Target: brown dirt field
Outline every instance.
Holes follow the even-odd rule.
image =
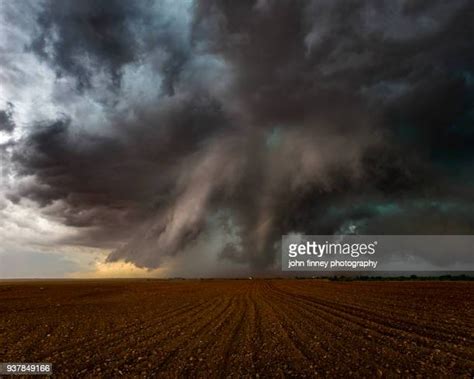
[[[474,377],[474,282],[353,282],[345,283],[311,280],[95,280],[0,282],[0,362],[52,362],[55,377],[112,377],[123,376],[196,377],[349,377]]]

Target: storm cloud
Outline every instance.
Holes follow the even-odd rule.
[[[28,119],[7,153],[16,181],[6,189],[7,198],[16,204],[27,198],[39,205],[46,215],[79,232],[66,243],[112,249],[107,261],[122,260],[153,269],[197,244],[204,236],[222,241],[218,259],[259,271],[274,267],[282,233],[330,234],[350,232],[380,234],[473,233],[472,213],[465,211],[473,199],[474,122],[474,4],[469,1],[210,1],[134,1],[48,1],[27,9],[34,21],[23,39],[23,53],[50,72],[48,101],[58,110],[45,117]],[[0,130],[13,131],[18,107],[0,111]],[[15,62],[20,56],[8,60],[3,78],[20,87]],[[12,2],[5,11],[12,26],[21,13]],[[14,95],[6,101],[16,104]],[[28,89],[28,79],[20,85]]]

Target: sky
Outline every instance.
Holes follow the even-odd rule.
[[[466,0],[280,1],[157,0],[123,1],[68,0],[0,1],[0,278],[21,277],[232,276],[278,272],[281,236],[285,234],[474,234],[474,2]],[[455,258],[447,253],[446,265]]]

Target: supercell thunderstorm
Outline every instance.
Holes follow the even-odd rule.
[[[451,1],[201,1],[81,2],[71,1],[3,2],[1,6],[2,23],[0,87],[0,124],[3,182],[0,208],[29,201],[43,214],[78,232],[60,243],[111,249],[107,261],[128,261],[140,267],[156,268],[207,238],[221,241],[217,259],[258,271],[275,267],[281,235],[293,232],[310,234],[359,233],[472,233],[474,224],[472,171],[474,132],[474,50],[473,1]]]

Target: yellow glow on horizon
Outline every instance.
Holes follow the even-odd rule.
[[[95,262],[92,270],[84,272],[76,272],[69,275],[72,278],[152,278],[158,278],[165,277],[167,271],[166,268],[162,268],[150,270],[144,268],[140,268],[129,262],[112,262],[98,261]]]

